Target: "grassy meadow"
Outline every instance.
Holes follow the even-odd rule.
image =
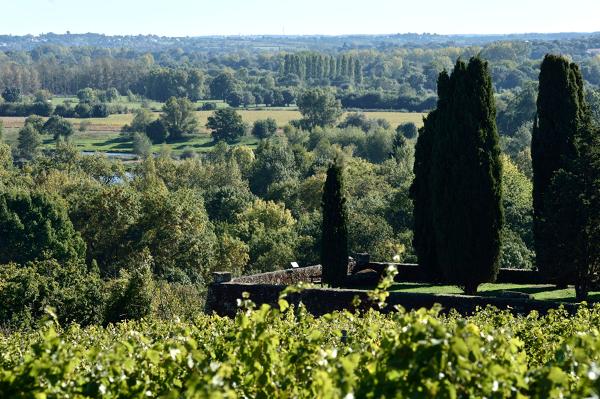
[[[575,289],[571,287],[559,289],[554,285],[535,285],[513,284],[486,283],[479,286],[478,291],[478,295],[487,296],[497,296],[503,292],[509,291],[523,293],[531,295],[533,299],[540,300],[571,302],[576,302],[575,295]],[[456,286],[415,283],[399,283],[393,285],[390,289],[391,291],[400,292],[430,294],[463,294],[462,290]],[[600,292],[590,292],[590,301],[595,301],[600,300]]]

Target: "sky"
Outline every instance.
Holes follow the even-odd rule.
[[[0,26],[0,34],[22,35],[48,33],[83,33],[92,32],[112,35],[151,34],[170,36],[244,35],[278,34],[299,35],[383,34],[398,33],[481,34],[508,33],[589,32],[600,31],[600,0],[339,0],[0,0],[0,11],[3,16]]]

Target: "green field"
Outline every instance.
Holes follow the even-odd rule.
[[[114,131],[91,131],[83,132],[76,131],[73,137],[73,144],[82,151],[131,153],[133,150],[132,141],[127,139],[119,133]],[[215,144],[210,135],[206,133],[196,135],[187,137],[186,139],[181,141],[167,144],[175,154],[179,154],[187,148],[191,148],[196,152],[205,152],[210,150]],[[18,129],[14,128],[8,128],[5,133],[5,139],[8,144],[13,145],[17,144]],[[239,141],[238,145],[244,145],[253,148],[258,144],[258,139],[252,136],[245,136]],[[55,142],[50,136],[45,136],[43,140],[43,148],[54,148]],[[163,145],[153,145],[153,151],[158,153]]]
[[[503,292],[507,291],[524,293],[532,295],[533,299],[554,301],[575,302],[575,289],[571,287],[564,289],[557,289],[552,285],[533,285],[511,284],[495,284],[487,283],[479,286],[478,291],[478,295],[487,296],[498,296]],[[397,292],[437,294],[463,294],[463,292],[459,287],[448,285],[441,285],[414,283],[399,283],[393,285],[389,290]],[[600,292],[590,292],[589,298],[589,302],[600,301]]]
[[[132,121],[134,114],[114,114],[106,118],[68,119],[74,125],[76,132],[73,138],[75,145],[83,151],[118,152],[132,152],[132,143],[120,135],[121,128]],[[185,147],[190,147],[198,152],[208,151],[214,144],[209,133],[204,127],[213,111],[197,111],[196,114],[201,126],[200,134],[192,136],[181,142],[168,144],[175,154],[180,153]],[[244,121],[250,124],[257,120],[264,119],[269,117],[275,119],[279,126],[284,126],[292,120],[300,118],[300,114],[296,109],[277,109],[238,110]],[[424,114],[416,113],[388,112],[364,112],[368,118],[384,118],[394,127],[401,123],[412,122],[421,127]],[[25,118],[21,117],[0,117],[4,124],[5,130],[5,140],[12,145],[16,145],[18,130],[23,126]],[[240,144],[255,147],[259,140],[251,136],[242,137]],[[79,132],[78,127],[83,120],[91,123],[86,132]],[[46,148],[54,147],[54,141],[48,138],[43,141]],[[154,146],[154,150],[158,151],[161,146]],[[157,118],[159,113],[155,113]],[[66,100],[63,96],[62,101]]]
[[[274,118],[279,126],[287,125],[290,121],[301,118],[299,111],[292,109],[279,109],[238,110],[244,121],[251,124],[257,120],[269,118]],[[122,126],[131,122],[133,118],[133,114],[113,114],[106,118],[88,118],[84,119],[68,118],[76,127],[83,121],[87,121],[91,122],[90,131],[119,131]],[[393,128],[402,123],[411,122],[415,123],[418,127],[422,126],[422,120],[425,114],[419,113],[387,112],[379,111],[372,112],[363,112],[367,117],[372,119],[381,118],[387,120]],[[0,117],[6,128],[19,128],[23,126],[25,118],[21,117]],[[201,126],[205,125],[209,116],[214,112],[212,111],[196,111],[196,115],[199,120]],[[157,117],[159,113],[155,113]]]
[[[109,104],[126,106],[130,109],[139,109],[144,105],[151,110],[155,111],[159,111],[163,105],[163,103],[157,101],[151,100],[135,101],[131,101],[125,96],[121,96],[118,100]],[[53,96],[51,101],[54,106],[68,102],[73,106],[77,104],[80,100],[75,96]],[[225,105],[222,101],[212,100],[202,100],[204,101],[199,101],[194,104],[197,107],[201,107],[203,104],[212,102],[217,103],[218,108],[225,106]]]

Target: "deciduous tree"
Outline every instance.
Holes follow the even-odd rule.
[[[243,121],[241,115],[231,108],[216,110],[208,119],[206,127],[212,130],[212,136],[215,141],[220,141],[222,140],[229,143],[232,143],[236,141],[245,134],[247,126]]]
[[[307,90],[301,94],[297,100],[297,104],[302,117],[302,124],[307,128],[311,129],[317,126],[321,127],[334,125],[337,120],[342,114],[341,104],[331,92],[323,89],[318,88]]]
[[[189,99],[185,98],[178,98],[172,97],[164,104],[160,118],[169,133],[168,140],[177,140],[182,138],[186,134],[195,134],[198,130],[198,121],[194,113],[195,110],[193,105]]]

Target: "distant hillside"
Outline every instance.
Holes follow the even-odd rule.
[[[326,36],[319,35],[303,36],[284,36],[276,35],[254,36],[215,36],[193,37],[168,37],[152,35],[124,36],[110,36],[92,33],[80,34],[58,34],[50,33],[37,36],[30,35],[22,36],[0,35],[0,50],[31,50],[42,45],[57,45],[69,47],[80,46],[107,48],[129,48],[139,52],[156,51],[172,48],[182,49],[186,51],[197,51],[226,52],[243,49],[252,51],[271,50],[343,50],[369,48],[381,49],[392,46],[421,47],[462,46],[483,45],[497,41],[535,41],[546,42],[572,40],[592,40],[600,48],[600,33],[559,33],[543,34],[537,33],[498,35],[445,35],[404,33],[406,34]]]

